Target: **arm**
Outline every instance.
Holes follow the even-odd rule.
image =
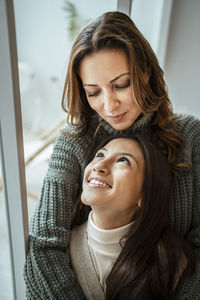
[[[191,142],[193,144],[192,153],[193,178],[193,194],[192,196],[193,206],[192,227],[189,233],[187,234],[186,239],[193,244],[195,248],[194,250],[196,258],[196,268],[192,276],[186,277],[188,278],[183,278],[175,294],[174,299],[180,300],[187,299],[200,299],[200,123],[199,121],[195,128],[196,133],[193,138]]]
[[[80,167],[74,153],[75,152],[72,139],[67,138],[60,135],[55,145],[49,166],[48,172],[44,180],[40,199],[38,203],[30,225],[30,230],[28,250],[24,271],[24,275],[26,283],[26,291],[27,299],[53,299],[57,300],[64,299],[77,300],[85,299],[84,295],[76,279],[76,276],[71,266],[69,257],[67,254],[67,247],[69,246],[71,235],[70,224],[71,226],[72,213],[76,197],[79,190]]]

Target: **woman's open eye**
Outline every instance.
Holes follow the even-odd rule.
[[[117,89],[121,89],[126,88],[130,86],[130,80],[128,80],[128,81],[122,84],[116,84],[115,87]]]
[[[119,162],[126,163],[124,164],[130,165],[131,165],[131,164],[128,158],[127,158],[123,156],[124,157],[119,158],[118,161]]]
[[[104,153],[100,151],[96,153],[95,158],[104,158]]]

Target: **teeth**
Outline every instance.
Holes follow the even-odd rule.
[[[98,185],[105,187],[109,187],[110,186],[100,181],[93,179],[92,180],[91,178],[90,183]]]

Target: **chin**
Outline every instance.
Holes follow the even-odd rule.
[[[125,130],[131,127],[134,122],[133,123],[127,124],[112,124],[110,123],[111,126],[116,130],[120,131]]]
[[[90,206],[89,202],[91,201],[88,201],[88,199],[84,197],[81,196],[81,202],[86,205],[88,206],[89,204]]]
[[[93,203],[98,202],[96,198],[97,197],[92,197],[88,195],[84,196],[86,195],[81,195],[81,202],[87,206],[91,206]]]

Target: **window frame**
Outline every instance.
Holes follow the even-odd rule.
[[[1,43],[0,52],[0,113],[0,142],[1,158],[2,176],[4,197],[8,232],[11,271],[13,294],[13,298],[19,300],[26,299],[25,294],[25,283],[23,277],[23,266],[25,262],[26,248],[26,243],[28,236],[28,216],[26,190],[25,169],[22,127],[21,110],[20,97],[17,53],[15,27],[13,1],[0,0],[0,18],[1,22],[0,31],[0,39]]]

